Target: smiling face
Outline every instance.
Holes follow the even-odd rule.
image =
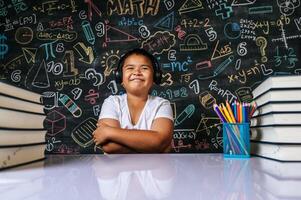
[[[126,58],[123,64],[122,69],[122,82],[123,86],[127,92],[127,93],[131,93],[137,95],[147,95],[150,89],[153,85],[154,84],[153,79],[153,75],[154,73],[152,63],[146,56],[138,54],[133,54]]]

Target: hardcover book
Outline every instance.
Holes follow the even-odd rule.
[[[13,167],[19,166],[25,164],[31,163],[36,161],[43,160],[45,157],[44,150],[45,152],[46,143],[41,143],[43,144],[26,145],[20,146],[0,147],[0,170]]]
[[[280,125],[292,125],[296,126],[301,125],[301,112],[275,112],[273,113],[267,113],[262,115],[252,116],[254,117],[250,120],[251,122],[251,127],[257,126],[261,126]]]
[[[42,129],[35,129],[31,130],[25,129],[6,129],[0,128],[0,147],[8,146],[25,145],[30,144],[41,143],[45,142],[45,138],[47,131],[48,130]]]
[[[268,102],[260,106],[258,106],[253,115],[254,116],[260,115],[273,112],[301,112],[301,101],[298,101],[294,102]]]
[[[0,82],[0,93],[10,96],[25,100],[34,102],[39,103],[41,103],[41,95],[37,93],[27,90],[2,82]]]
[[[27,129],[42,129],[44,128],[43,123],[46,117],[44,114],[41,114],[28,112],[0,107],[0,128],[8,128]]]
[[[23,100],[1,94],[0,95],[0,106],[5,108],[9,108],[13,109],[20,110],[37,113],[44,114],[44,105],[33,102]]]
[[[293,103],[297,101],[301,101],[301,89],[288,89],[284,90],[271,90],[255,98],[254,99],[258,107],[265,104],[269,102],[280,102]]]
[[[255,127],[250,127],[251,133],[250,139],[254,141],[270,142],[275,143],[286,143],[297,144],[301,144],[301,125],[299,126],[283,126],[271,125],[273,126]]]
[[[263,94],[270,90],[279,89],[277,90],[282,90],[290,88],[299,89],[301,89],[301,76],[299,75],[288,75],[284,76],[271,76],[266,79],[252,91],[253,97],[253,98],[257,98],[258,96]]]
[[[283,144],[271,143],[257,142],[251,141],[251,154],[280,161],[301,161],[301,145],[295,144]]]

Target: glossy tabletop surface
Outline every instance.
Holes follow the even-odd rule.
[[[153,199],[187,199],[192,200],[196,199],[213,200],[248,200],[291,199],[301,199],[301,163],[284,163],[256,157],[248,159],[224,159],[222,154],[137,154],[133,155],[76,155],[72,156],[56,155],[49,155],[45,161],[7,170],[0,171],[0,200],[16,199],[35,200],[70,200],[85,199],[89,200],[114,199],[119,200],[128,199],[132,200]]]

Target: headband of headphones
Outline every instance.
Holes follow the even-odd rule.
[[[160,68],[158,60],[151,54],[145,50],[143,49],[137,48],[130,51],[123,55],[119,61],[117,68],[114,72],[115,77],[115,81],[120,84],[122,83],[122,68],[125,60],[130,56],[135,54],[138,55],[142,55],[146,57],[151,61],[154,72],[154,74],[153,79],[155,84],[159,85],[161,82],[162,76],[162,72]]]

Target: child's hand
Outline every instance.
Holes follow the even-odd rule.
[[[111,127],[104,123],[97,123],[97,127],[95,131],[93,133],[93,140],[96,145],[103,145],[107,143],[108,141],[109,143],[109,136]]]
[[[105,125],[99,124],[97,124],[97,126],[96,130],[92,133],[93,137],[93,140],[96,145],[103,145],[107,142],[107,138],[105,129]]]

